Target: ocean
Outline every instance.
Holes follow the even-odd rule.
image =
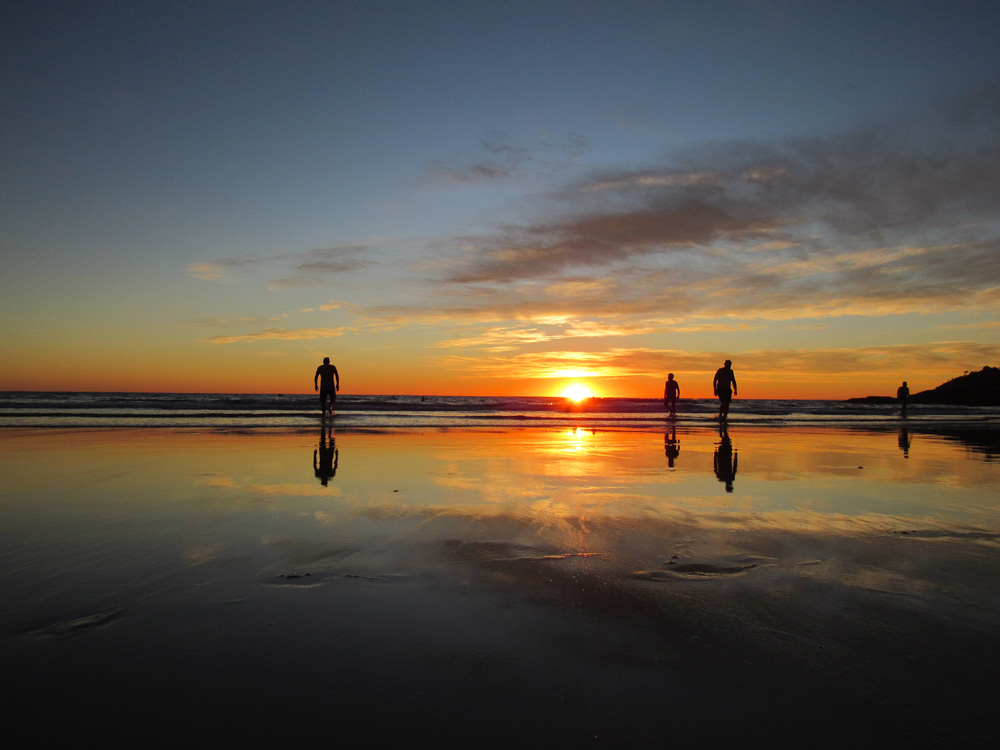
[[[0,427],[137,427],[282,428],[313,427],[321,420],[315,394],[210,394],[59,392],[0,392]],[[558,397],[482,397],[387,395],[340,395],[332,422],[337,428],[354,429],[484,427],[501,428],[518,426],[635,429],[660,429],[666,421],[661,399],[593,398],[577,403]],[[894,405],[854,403],[830,400],[735,399],[728,422],[732,425],[857,426],[892,429],[901,425],[990,429],[1000,426],[1000,407],[911,405],[905,423]],[[718,403],[715,399],[680,399],[676,424],[707,425],[716,422]]]

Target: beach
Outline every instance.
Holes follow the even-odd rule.
[[[333,422],[312,427],[0,428],[0,583],[5,701],[25,738],[270,742],[336,741],[343,738],[456,746],[562,745],[639,746],[725,741],[820,747],[855,745],[959,746],[985,743],[992,732],[992,673],[1000,655],[998,433],[986,430],[876,425],[643,424],[641,430],[568,427],[352,428]]]

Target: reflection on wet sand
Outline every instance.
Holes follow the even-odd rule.
[[[675,461],[679,455],[680,449],[680,444],[677,438],[676,430],[676,426],[672,425],[668,431],[664,436],[664,447],[665,455],[668,461],[668,468],[671,472],[675,470]]]
[[[714,471],[718,481],[723,482],[727,493],[733,492],[738,463],[738,457],[728,433],[728,427],[722,422],[719,429],[719,435],[720,441],[714,453]]]
[[[68,728],[71,738],[136,736],[154,725],[163,736],[299,743],[358,727],[375,743],[432,736],[475,746],[534,743],[642,746],[661,745],[666,726],[673,742],[769,742],[778,746],[979,745],[992,736],[993,700],[985,685],[1000,654],[1000,616],[994,606],[1000,527],[1000,465],[938,436],[923,433],[905,461],[895,434],[828,429],[772,430],[731,426],[722,430],[672,429],[662,438],[668,464],[683,439],[686,457],[665,473],[659,432],[548,431],[355,433],[330,431],[238,434],[163,431],[0,433],[0,473],[7,478],[0,516],[2,655],[7,682],[19,690],[5,705],[16,720],[40,705],[58,705],[66,721],[31,728],[36,738]],[[315,475],[326,487],[303,475],[303,452],[313,450]],[[736,487],[736,443],[748,456]]]
[[[327,486],[331,478],[335,477],[339,461],[339,452],[336,447],[336,441],[332,434],[332,428],[325,424],[321,429],[318,446],[313,453],[313,465],[314,473],[323,486]]]
[[[909,431],[905,428],[900,428],[898,435],[898,445],[905,458],[909,458],[909,450],[911,446],[911,440],[909,435]]]
[[[997,440],[995,431],[979,429],[971,430],[956,430],[934,429],[931,433],[948,441],[963,445],[971,451],[980,454],[986,461],[1000,461],[1000,444]]]

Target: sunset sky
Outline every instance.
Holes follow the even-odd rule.
[[[579,380],[600,396],[660,396],[667,372],[675,373],[685,397],[710,397],[712,373],[732,358],[742,397],[838,398],[892,393],[904,378],[916,392],[1000,359],[1000,2],[734,2],[608,1],[93,2],[5,2],[0,11],[0,390],[108,390],[311,393],[314,369],[326,355],[341,369],[343,393],[550,395]]]

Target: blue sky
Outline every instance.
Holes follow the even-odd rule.
[[[869,387],[891,393],[901,374],[922,387],[997,360],[1000,302],[997,239],[1000,61],[995,42],[1000,6],[989,2],[456,2],[5,3],[2,13],[0,224],[2,348],[11,355],[0,388],[295,391],[309,386],[313,362],[330,352],[356,392],[550,392],[577,376],[607,395],[655,391],[668,369],[696,379],[730,355],[761,395],[855,395]]]

